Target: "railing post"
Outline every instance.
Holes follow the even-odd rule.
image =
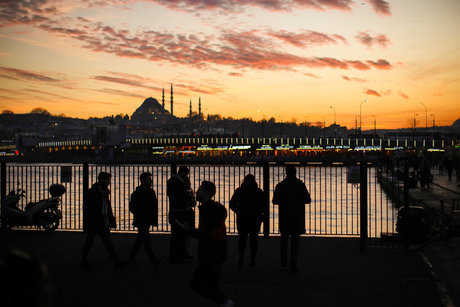
[[[174,162],[172,162],[171,165],[171,176],[176,175],[177,173],[177,164]]]
[[[367,165],[364,164],[364,162],[361,162],[360,167],[360,249],[361,253],[365,253],[367,249],[368,229],[368,196],[367,185],[368,187]]]
[[[2,226],[1,224],[2,229],[6,229],[6,223],[3,222],[5,217],[6,217],[6,193],[7,195],[6,186],[6,162],[2,161],[1,163],[0,178],[0,182],[1,188],[0,186],[1,204],[1,208]]]
[[[263,189],[265,197],[265,212],[263,224],[263,228],[264,236],[268,237],[270,233],[270,197],[269,190],[270,192],[270,187],[269,182],[270,184],[269,169],[269,165],[266,161],[263,165]]]
[[[87,196],[89,189],[89,167],[87,162],[84,162],[83,165],[83,231],[86,232],[87,228]]]

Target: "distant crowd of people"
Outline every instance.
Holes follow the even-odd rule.
[[[222,292],[219,284],[223,265],[227,258],[226,226],[227,208],[213,199],[216,193],[216,185],[210,181],[202,181],[195,194],[191,188],[188,166],[181,166],[176,174],[167,180],[167,195],[169,199],[169,221],[171,228],[169,259],[171,264],[189,262],[194,258],[190,252],[190,242],[192,238],[198,239],[197,266],[193,273],[190,284],[192,290],[222,306],[234,306],[234,301]],[[140,184],[130,196],[129,210],[134,215],[133,224],[137,229],[137,234],[127,262],[121,261],[110,238],[110,229],[117,225],[110,202],[110,189],[111,174],[102,171],[88,192],[85,207],[86,223],[85,227],[86,235],[82,250],[81,267],[86,270],[91,270],[88,255],[96,236],[100,237],[116,268],[135,262],[139,250],[143,247],[156,272],[159,268],[160,261],[153,251],[149,232],[150,226],[158,226],[158,200],[152,186],[152,174],[146,171],[139,176]],[[294,273],[298,271],[299,245],[299,236],[305,233],[305,204],[311,204],[310,195],[304,183],[297,178],[295,166],[289,165],[285,167],[286,178],[276,186],[272,202],[279,206],[280,252],[281,267],[288,269],[288,248],[289,240],[291,245],[289,263],[289,270]],[[238,234],[238,270],[244,267],[245,251],[249,239],[250,259],[249,266],[255,266],[258,247],[258,234],[266,213],[265,208],[268,196],[259,187],[253,174],[247,174],[240,186],[235,191],[230,201],[229,208],[236,213]],[[195,208],[198,200],[199,226],[195,230]]]
[[[408,152],[401,152],[387,153],[384,158],[386,170],[394,172],[401,180],[404,178],[409,181],[411,187],[415,187],[419,182],[422,189],[430,189],[430,186],[433,181],[433,170],[438,169],[440,175],[443,175],[446,170],[447,172],[448,182],[452,181],[454,170],[455,170],[457,186],[460,186],[460,151],[451,147],[443,152],[430,152],[420,150],[412,153]]]

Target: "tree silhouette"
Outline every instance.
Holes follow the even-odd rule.
[[[1,114],[14,114],[14,112],[10,110],[4,109],[6,110],[3,110]]]
[[[35,108],[29,113],[34,114],[39,114],[49,116],[52,114],[45,109],[40,107],[36,107],[38,108]]]

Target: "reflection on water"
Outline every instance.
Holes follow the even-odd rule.
[[[304,181],[311,195],[312,203],[306,206],[306,221],[307,235],[359,235],[359,187],[346,182],[346,167],[298,166],[298,177]],[[141,172],[148,171],[153,174],[153,187],[159,199],[159,225],[157,231],[169,231],[168,217],[168,200],[166,196],[166,182],[171,173],[170,165],[138,165],[104,166],[89,165],[89,184],[95,183],[98,172],[105,170],[112,174],[111,192],[112,204],[117,220],[117,230],[124,231],[133,230],[132,217],[128,210],[129,196],[139,183],[138,179]],[[202,179],[215,182],[217,190],[215,199],[227,207],[229,214],[227,225],[229,233],[236,233],[236,217],[228,208],[228,203],[234,191],[248,173],[254,174],[260,187],[263,188],[263,167],[254,165],[239,166],[227,165],[218,166],[212,165],[191,165],[190,170],[191,187],[196,191]],[[49,164],[17,165],[7,164],[7,190],[20,187],[27,191],[26,199],[21,202],[22,207],[29,202],[49,197],[47,189],[51,183],[61,183],[60,165]],[[391,202],[382,191],[377,181],[375,168],[369,168],[368,179],[368,232],[370,237],[379,237],[382,232],[395,232],[395,212]],[[62,229],[82,229],[82,203],[83,165],[72,165],[72,182],[64,184],[68,191],[63,197],[62,211],[63,211]],[[279,166],[270,166],[269,175],[270,202],[275,185],[284,178],[284,168]],[[277,222],[278,208],[270,203],[270,232],[275,234],[279,232]]]

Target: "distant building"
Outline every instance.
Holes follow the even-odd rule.
[[[162,119],[166,117],[170,118],[172,115],[167,111],[163,107],[155,98],[150,97],[145,99],[141,106],[136,109],[131,118],[134,121],[142,122]]]

